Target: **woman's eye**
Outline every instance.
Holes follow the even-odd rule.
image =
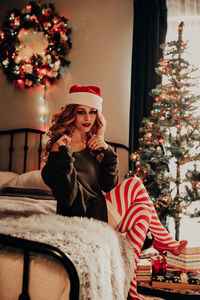
[[[81,115],[85,113],[84,111],[77,111],[77,114]]]
[[[93,114],[96,114],[96,111],[92,111],[89,113]]]

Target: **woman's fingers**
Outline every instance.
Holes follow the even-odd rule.
[[[102,137],[92,136],[92,137],[88,142],[88,146],[91,150],[95,150],[102,149],[102,147],[105,151],[108,147],[108,146],[105,142]]]
[[[57,140],[57,144],[60,146],[64,146],[62,145],[66,146],[69,146],[71,143],[71,138],[69,136],[65,135],[62,136],[62,137]]]

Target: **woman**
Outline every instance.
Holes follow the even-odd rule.
[[[180,254],[182,249],[186,247],[187,242],[183,241],[179,242],[175,241],[161,224],[155,211],[154,207],[142,182],[139,178],[135,177],[130,178],[118,184],[117,154],[113,150],[104,140],[105,122],[103,115],[101,114],[102,108],[102,98],[100,92],[100,88],[95,86],[79,86],[75,85],[70,88],[69,94],[67,100],[67,104],[60,113],[56,114],[52,117],[52,124],[48,133],[49,139],[46,145],[46,153],[48,157],[46,164],[42,170],[42,176],[44,181],[51,189],[57,201],[57,213],[66,216],[81,216],[92,217],[107,222],[114,228],[121,232],[125,232],[133,247],[135,254],[135,260],[136,266],[148,229],[149,229],[154,236],[154,247],[161,252],[167,250],[176,255]],[[129,292],[130,299],[143,299],[137,294],[136,275],[136,268]]]

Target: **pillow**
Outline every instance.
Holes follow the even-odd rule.
[[[41,175],[41,170],[33,170],[35,171],[30,171],[22,174],[12,179],[3,186],[3,191],[6,192],[12,192],[23,193],[28,194],[26,193],[45,195],[52,195],[51,189],[44,183],[42,178]]]
[[[8,171],[0,171],[0,190],[12,179],[17,178],[15,177],[20,176],[17,173]]]

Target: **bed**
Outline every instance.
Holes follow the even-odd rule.
[[[25,128],[12,130],[0,131],[0,256],[0,300],[24,299],[39,300],[90,299],[94,300],[111,299],[121,300],[127,299],[130,282],[133,275],[134,265],[134,256],[129,242],[119,233],[103,222],[92,219],[74,217],[72,218],[56,215],[56,202],[50,190],[43,182],[41,178],[41,169],[43,165],[42,152],[44,140],[44,132],[39,130]],[[121,179],[128,168],[128,148],[122,144],[110,142],[121,157],[123,162],[126,156],[127,165],[122,163],[120,173]]]

